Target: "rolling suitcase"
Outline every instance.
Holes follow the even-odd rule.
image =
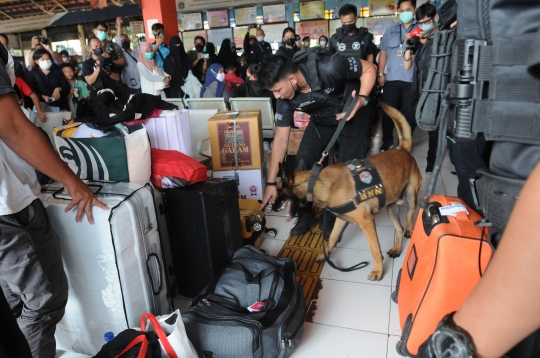
[[[398,304],[402,336],[395,349],[402,355],[415,357],[419,347],[435,330],[437,325],[445,315],[458,310],[479,281],[492,257],[492,248],[487,241],[489,230],[484,226],[475,226],[482,218],[460,199],[441,195],[433,195],[427,208],[420,211],[402,268],[399,272],[396,289],[391,298]],[[456,216],[444,215],[452,210]],[[467,209],[468,214],[462,210]]]
[[[267,228],[266,223],[265,212],[258,209],[262,201],[245,199],[240,199],[238,200],[240,212],[240,220],[242,228],[243,245],[251,245],[257,248],[261,245],[262,240],[265,235],[269,238],[275,238],[277,234],[277,230],[272,228]]]
[[[70,200],[59,183],[50,184],[39,196],[46,208],[52,226],[58,235],[61,243],[62,257],[69,287],[69,297],[63,318],[56,327],[56,341],[58,349],[92,355],[96,353],[104,343],[104,333],[109,332],[117,334],[126,329],[139,326],[141,316],[145,313],[163,314],[171,311],[167,297],[168,289],[164,272],[162,250],[151,187],[125,183],[114,183],[88,182],[88,186],[96,192],[96,197],[108,206],[109,211],[93,207],[95,225],[89,224],[85,217],[79,224],[75,222],[76,209],[66,213],[64,211]]]
[[[165,189],[165,203],[171,248],[176,272],[177,288],[179,293],[188,297],[194,297],[223,270],[225,269],[236,250],[242,247],[242,238],[238,202],[238,189],[235,180],[217,179],[209,179],[206,181],[181,188]]]

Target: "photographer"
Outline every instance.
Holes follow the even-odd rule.
[[[198,36],[194,38],[195,51],[192,50],[187,53],[191,66],[193,75],[198,79],[201,84],[205,83],[205,78],[206,72],[211,64],[209,53],[205,53],[206,49],[206,40],[202,36]]]
[[[84,62],[82,72],[85,82],[87,83],[91,98],[95,97],[98,91],[104,89],[112,89],[118,97],[124,94],[123,91],[123,86],[116,80],[112,76],[111,68],[113,64],[113,59],[104,57],[101,41],[97,38],[90,38],[88,45],[87,50],[91,57]]]
[[[50,53],[54,63],[58,64],[62,64],[62,59],[60,54],[51,50],[50,45],[50,40],[44,36],[40,35],[38,36],[33,36],[31,42],[31,50],[28,57],[29,70],[31,71],[36,65],[34,61],[33,56],[34,52],[39,49],[45,49]]]
[[[113,41],[107,40],[107,36],[108,26],[104,23],[100,22],[96,22],[94,25],[93,33],[101,42],[101,46],[104,59],[110,59],[112,62],[109,75],[117,82],[122,82],[121,77],[123,69],[126,65],[126,60],[122,51],[121,47]]]
[[[244,45],[244,52],[248,53],[250,63],[259,63],[267,56],[272,54],[272,50],[271,46],[268,42],[264,41],[265,34],[263,30],[255,25],[249,25],[244,40],[243,47]],[[250,37],[250,29],[256,28],[256,41],[252,43]]]
[[[431,65],[431,58],[433,42],[432,40],[436,31],[435,22],[435,18],[437,14],[435,6],[429,3],[419,6],[416,12],[416,17],[420,32],[418,33],[413,32],[406,34],[405,39],[407,47],[403,57],[403,69],[408,70],[414,66],[411,95],[413,102],[413,108],[415,112],[423,88],[428,76],[428,72]],[[438,131],[429,131],[429,143],[427,159],[426,173],[431,173],[434,167],[436,156],[438,141]]]

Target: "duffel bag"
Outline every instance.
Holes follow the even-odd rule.
[[[217,278],[194,300],[193,304],[183,316],[188,337],[200,356],[226,358],[250,357],[259,358],[289,357],[300,341],[303,331],[306,309],[302,287],[296,281],[296,263],[290,259],[276,258],[268,255],[252,246],[245,246],[236,251],[227,269]]]

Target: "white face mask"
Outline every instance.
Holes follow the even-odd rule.
[[[307,47],[309,47],[310,43],[308,42],[304,42],[304,46]]]
[[[295,42],[297,46],[300,46],[301,42],[301,40],[300,42],[299,40]]]
[[[325,46],[326,45],[326,41],[320,41],[320,46]]]
[[[264,36],[257,36],[256,38],[258,42],[263,42],[264,40]]]
[[[69,58],[67,58],[63,57],[62,60],[65,64],[66,63],[69,61]]]
[[[38,66],[43,70],[48,70],[50,69],[52,65],[52,61],[48,60],[44,61],[39,61]]]
[[[423,24],[419,25],[420,29],[424,32],[427,32],[433,29],[434,25],[434,24],[430,22],[431,23]]]
[[[223,82],[225,78],[225,74],[223,73],[219,73],[216,75],[216,79],[220,82]]]

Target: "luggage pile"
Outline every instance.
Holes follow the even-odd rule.
[[[75,223],[75,212],[63,213],[71,199],[60,183],[44,184],[40,197],[61,242],[63,262],[69,285],[69,297],[64,317],[56,327],[57,349],[90,355],[101,354],[119,356],[145,351],[147,356],[160,356],[197,357],[210,350],[220,357],[288,357],[302,336],[305,308],[302,293],[295,280],[296,265],[293,261],[273,258],[249,245],[259,246],[264,232],[273,238],[276,229],[266,229],[265,214],[258,209],[265,188],[266,172],[262,142],[260,111],[236,114],[193,110],[193,116],[207,115],[210,141],[213,152],[214,178],[208,179],[206,165],[193,158],[202,138],[192,138],[191,131],[195,124],[188,110],[178,109],[158,98],[132,97],[117,99],[106,92],[79,106],[76,118],[72,113],[58,113],[43,131],[49,136],[59,155],[109,209],[93,209],[95,226],[85,222]],[[211,313],[212,320],[247,322],[234,328],[226,324],[211,333],[205,323],[193,318],[205,311],[195,307],[209,295],[230,303]],[[175,311],[173,299],[177,293],[190,297],[200,297],[184,318],[185,328],[179,311]],[[223,335],[230,328],[250,345],[223,345]],[[154,316],[159,326],[145,332],[146,319]],[[219,289],[224,282],[236,291],[236,296],[228,296]],[[242,261],[246,271],[237,276],[238,261]],[[251,311],[244,305],[253,300],[249,305],[264,306]],[[243,353],[257,346],[250,356]],[[247,328],[252,337],[242,337]],[[247,285],[253,294],[245,296]],[[247,193],[239,193],[247,184]]]

